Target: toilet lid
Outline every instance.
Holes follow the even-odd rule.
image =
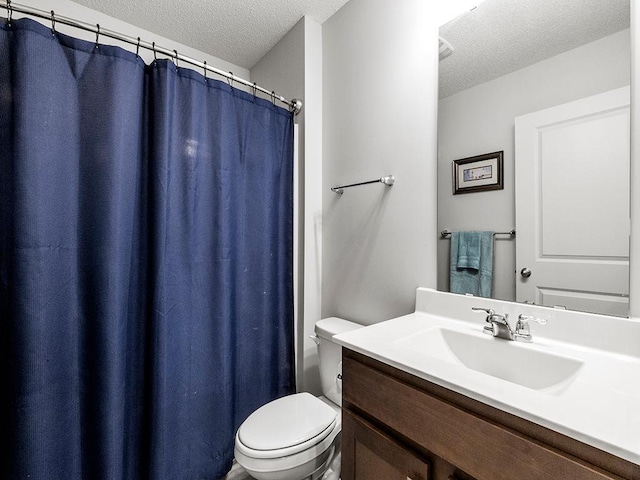
[[[307,392],[282,397],[263,406],[250,415],[240,427],[238,431],[239,440],[247,447],[256,450],[277,450],[301,444],[323,433],[322,438],[317,438],[318,443],[332,430],[328,428],[335,421],[338,413],[327,404]]]

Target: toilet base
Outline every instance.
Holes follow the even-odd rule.
[[[328,469],[326,471],[319,480],[340,480],[341,466],[341,453],[339,450],[333,457]]]
[[[244,467],[247,472],[256,480],[318,480],[324,473],[327,468],[329,463],[332,459],[335,448],[333,446],[320,456],[301,465],[286,470],[268,471],[256,471],[250,468]]]
[[[340,433],[329,448],[319,456],[302,464],[286,470],[258,471],[244,465],[240,458],[237,458],[238,461],[249,474],[256,480],[339,480],[340,471],[341,445],[341,436]]]

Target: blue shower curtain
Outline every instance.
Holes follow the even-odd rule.
[[[160,59],[147,67],[138,56],[118,48],[73,39],[28,19],[0,23],[0,191],[0,404],[1,478],[42,480],[219,479],[231,466],[235,428],[258,406],[293,391],[292,180],[292,115],[274,104]]]

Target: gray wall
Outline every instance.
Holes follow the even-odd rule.
[[[437,27],[432,4],[423,0],[351,0],[323,25],[323,224],[322,313],[324,317],[334,315],[365,323],[372,323],[414,311],[416,286],[436,287],[436,192],[436,128],[437,64]],[[393,173],[397,182],[392,188],[377,184],[347,189],[342,197],[329,191],[332,185],[369,180]]]
[[[626,30],[448,97],[439,101],[438,138],[438,230],[484,230],[507,231],[515,227],[514,192],[514,117],[630,84],[630,31]],[[454,160],[504,149],[504,190],[456,195],[452,194],[451,164]],[[494,298],[515,300],[515,241],[504,237],[496,237],[494,257]],[[450,239],[438,239],[438,290],[448,291]]]

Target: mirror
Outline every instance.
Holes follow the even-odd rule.
[[[501,300],[518,301],[621,316],[628,316],[629,107],[600,105],[597,114],[584,113],[583,106],[617,94],[615,102],[628,101],[630,78],[630,1],[621,0],[486,0],[473,10],[440,27],[440,59],[438,125],[438,290],[450,292],[451,235],[441,236],[441,231],[494,231],[491,296]],[[485,164],[495,152],[502,152],[502,187],[453,191],[453,167],[478,166],[468,173],[494,171],[498,165]],[[585,273],[591,264],[615,265],[614,272]],[[586,277],[605,278],[605,287],[586,285]],[[571,285],[555,286],[547,279],[562,275]],[[521,261],[526,247],[541,258]],[[556,265],[556,273],[542,274],[542,266]],[[573,115],[559,120],[545,115],[564,115],[569,108]],[[603,120],[598,125],[581,121],[586,118]],[[464,163],[473,157],[485,158],[484,162]],[[597,137],[615,144],[596,145]],[[607,249],[606,259],[599,249]],[[516,228],[515,237],[507,233]],[[613,157],[620,159],[613,167]]]

